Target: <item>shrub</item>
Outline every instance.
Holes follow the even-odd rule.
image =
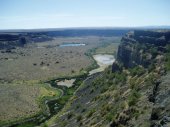
[[[106,116],[106,120],[110,121],[109,122],[113,120],[114,116],[112,113],[108,113]]]
[[[90,91],[90,93],[91,95],[94,91],[93,87]]]
[[[126,80],[126,74],[125,73],[121,73],[117,72],[119,73],[115,73],[115,83],[123,82],[123,84]]]
[[[107,91],[108,89],[106,86],[105,87],[101,89],[101,93],[103,93]]]
[[[64,127],[68,124],[67,121],[61,121],[61,125],[59,126]]]
[[[86,111],[86,109],[84,107],[81,112],[82,112],[82,113]]]
[[[129,70],[131,75],[133,76],[137,76],[135,75],[140,76],[145,73],[145,69],[143,67],[137,66]]]
[[[79,122],[82,118],[81,114],[80,116],[79,114],[76,119],[77,119],[77,122]]]
[[[131,94],[128,98],[128,105],[131,106],[137,105],[135,104],[137,103],[139,98],[140,98],[140,93],[135,90],[133,90]]]
[[[170,45],[169,45],[166,47],[167,51],[167,52],[165,56],[166,56],[166,60],[165,64],[166,70],[170,71]]]
[[[71,73],[75,73],[75,71],[73,70],[71,70]]]
[[[148,66],[148,71],[150,72],[154,70],[155,69],[155,65],[153,63]]]
[[[87,115],[87,118],[91,117],[95,112],[95,109],[93,109],[89,111]]]
[[[79,104],[78,104],[76,105],[76,109],[78,109],[82,106]]]
[[[153,58],[155,58],[158,54],[158,52],[157,47],[151,47],[150,50],[151,53]]]
[[[45,123],[41,126],[43,127],[47,127],[49,126]]]
[[[73,113],[71,111],[69,114],[68,112],[67,119],[70,119],[73,115]]]

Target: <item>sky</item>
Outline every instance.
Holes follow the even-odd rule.
[[[170,26],[170,0],[0,0],[0,29],[26,29],[49,28],[57,28],[78,27],[125,27],[148,26]]]

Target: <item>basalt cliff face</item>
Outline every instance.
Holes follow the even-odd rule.
[[[170,32],[166,32],[146,31],[141,31],[137,30],[139,31],[135,31],[127,33],[122,39],[122,43],[119,47],[117,57],[118,61],[123,63],[123,64],[126,68],[129,67],[133,67],[136,65],[142,65],[145,67],[146,67],[152,63],[152,61],[156,56],[160,52],[164,53],[165,51],[165,46],[170,43]]]
[[[19,47],[17,46],[22,47],[28,42],[28,38],[24,36],[17,34],[0,34],[0,49],[7,49],[7,52],[14,48]]]
[[[26,44],[31,43],[42,42],[49,41],[53,40],[53,38],[49,36],[48,36],[44,33],[0,33],[0,49],[4,49],[8,51],[7,52],[17,47],[24,47]]]
[[[126,71],[129,70],[130,75],[128,75],[130,79],[127,84],[131,85],[131,90],[135,90],[141,97],[138,98],[138,101],[135,106],[130,106],[128,110],[124,110],[123,112],[119,114],[116,120],[112,122],[111,127],[120,126],[139,126],[162,127],[166,127],[170,126],[170,96],[169,98],[170,92],[170,74],[169,70],[170,62],[169,63],[170,57],[170,31],[137,31],[129,32],[122,38],[122,42],[119,47],[117,55],[117,59],[118,63],[122,65],[122,66]],[[137,112],[138,116],[132,117],[134,115],[134,111],[130,109],[135,107],[138,111]],[[112,67],[113,72],[118,70],[115,67],[115,62]],[[145,72],[140,69],[145,69]],[[129,100],[124,100],[127,101]]]
[[[113,67],[109,67],[102,73],[96,74],[87,78],[69,101],[65,106],[61,112],[54,117],[48,122],[42,125],[43,126],[47,125],[53,127],[77,127],[81,126],[88,127],[152,127],[166,127],[170,126],[170,71],[170,31],[134,31],[128,33],[122,38],[122,42],[119,47],[117,55],[117,62],[113,63]]]

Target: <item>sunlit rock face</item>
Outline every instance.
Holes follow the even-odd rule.
[[[134,67],[136,65],[142,65],[145,67],[150,64],[150,62],[155,56],[150,54],[153,54],[154,51],[156,55],[156,51],[165,52],[165,50],[164,46],[168,43],[170,43],[170,32],[162,31],[143,31],[135,30],[137,31],[127,33],[122,39],[122,43],[120,45],[118,50],[117,57],[118,61],[122,63],[126,68],[130,67]]]

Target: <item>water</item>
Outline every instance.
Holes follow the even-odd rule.
[[[68,43],[66,44],[62,44],[58,46],[61,47],[70,47],[81,46],[85,46],[87,44],[79,43]]]

